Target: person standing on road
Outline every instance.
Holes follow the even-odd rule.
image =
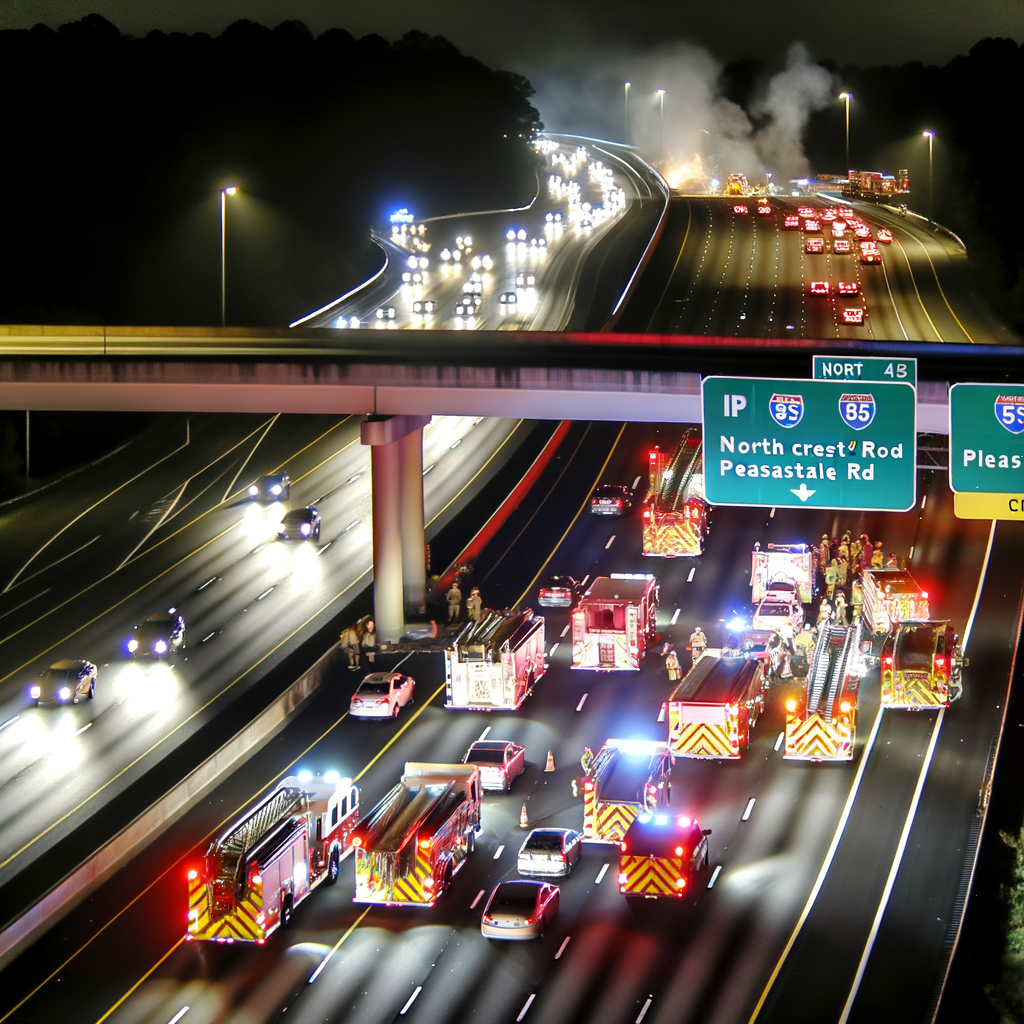
[[[478,587],[473,587],[470,595],[466,601],[466,605],[467,619],[477,622],[480,621],[482,614],[482,600]]]
[[[873,552],[871,558],[871,563],[870,568],[873,570],[883,568],[884,560],[884,549],[883,542],[880,540],[875,543]]]
[[[708,645],[707,638],[699,624],[689,638],[692,660],[694,665],[704,654]]]
[[[826,594],[830,601],[833,597],[838,578],[838,564],[836,559],[832,559],[825,571]]]
[[[357,630],[361,630],[360,647],[365,652],[368,664],[372,666],[375,661],[375,651],[377,643],[375,623],[371,616],[366,616],[357,623]]]
[[[459,617],[462,598],[462,594],[457,583],[454,583],[447,593],[448,615],[448,622],[457,621]]]
[[[664,662],[670,683],[674,684],[678,682],[682,676],[680,664],[677,654],[674,650],[670,650],[666,656]]]
[[[837,624],[845,627],[849,624],[847,620],[847,602],[843,591],[839,590],[836,596],[834,605],[835,617]]]
[[[357,623],[345,629],[340,636],[340,646],[348,657],[348,670],[358,670],[360,663],[360,636]]]

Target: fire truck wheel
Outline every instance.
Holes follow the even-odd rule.
[[[442,891],[446,891],[450,888],[452,881],[453,873],[451,861],[447,861],[444,870],[442,878]]]
[[[291,895],[287,894],[282,898],[281,921],[281,927],[285,928],[289,926],[292,917],[293,907],[293,900]]]
[[[325,884],[332,885],[336,882],[339,874],[339,856],[338,847],[334,846],[331,850],[327,876],[326,875]]]

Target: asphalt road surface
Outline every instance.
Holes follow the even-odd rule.
[[[417,701],[394,723],[355,722],[345,714],[358,674],[340,672],[273,741],[3,973],[5,1020],[20,1021],[366,1021],[749,1021],[760,1006],[758,1020],[839,1020],[847,1001],[856,1019],[878,1019],[893,997],[892,972],[901,967],[900,1020],[924,1020],[943,971],[962,905],[957,899],[991,742],[1000,722],[1020,604],[1020,538],[1017,530],[955,519],[943,475],[921,473],[918,510],[901,514],[719,509],[702,559],[642,559],[638,509],[621,518],[595,518],[584,507],[595,481],[632,483],[646,470],[648,445],[673,443],[679,428],[574,424],[556,458],[480,558],[474,572],[488,606],[531,601],[540,577],[562,571],[581,577],[615,571],[655,571],[663,584],[659,626],[678,649],[698,622],[719,643],[726,618],[749,607],[749,553],[754,543],[809,541],[827,531],[865,533],[903,556],[931,597],[933,614],[951,618],[968,645],[965,697],[942,714],[877,712],[877,674],[862,685],[855,760],[847,765],[786,762],[776,748],[783,718],[775,689],[750,748],[737,763],[676,762],[671,803],[711,830],[711,864],[720,870],[714,886],[690,900],[630,909],[616,890],[616,849],[591,843],[563,890],[561,916],[542,941],[492,944],[479,935],[480,895],[515,873],[519,810],[525,801],[531,823],[580,827],[583,809],[569,789],[584,744],[596,749],[608,736],[662,738],[656,715],[669,687],[659,657],[650,654],[638,674],[573,673],[562,636],[568,613],[546,611],[550,671],[518,713],[507,715],[449,711],[442,708],[443,668],[439,655],[414,655],[402,664],[417,680]],[[487,795],[478,848],[435,908],[421,911],[354,906],[350,860],[334,888],[318,890],[298,909],[292,926],[258,948],[184,943],[186,871],[201,855],[211,833],[286,772],[335,769],[358,778],[365,811],[395,783],[406,760],[456,761],[483,731],[525,744],[529,766],[509,795]],[[550,749],[558,770],[542,771]],[[862,959],[862,982],[850,999]]]

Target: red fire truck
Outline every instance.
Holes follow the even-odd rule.
[[[588,765],[583,783],[584,815],[583,837],[588,841],[619,843],[635,818],[641,813],[666,808],[670,800],[672,760],[667,744],[654,741],[608,739]]]
[[[608,577],[597,577],[571,613],[573,645],[572,668],[599,671],[639,670],[641,659],[656,641],[657,633],[656,619],[660,596],[658,580],[652,574],[612,574]]]
[[[913,620],[927,620],[929,616],[928,594],[921,589],[908,571],[895,569],[873,569],[864,571],[862,578],[862,591],[863,597],[861,612],[866,635],[878,637],[889,632],[897,622]]]
[[[676,817],[667,813],[644,811],[633,820],[620,843],[619,872],[618,877],[619,891],[628,897],[655,899],[662,897],[680,898],[685,896],[696,887],[709,865],[709,846],[707,837],[711,835],[711,829],[702,830],[696,821],[687,816]]]
[[[189,911],[186,939],[214,940],[219,942],[252,941],[262,944],[274,930],[287,925],[295,909],[317,885],[335,883],[341,859],[350,851],[351,834],[358,818],[359,792],[352,780],[330,773],[314,777],[307,773],[287,778],[210,845],[201,867],[188,870]]]
[[[401,906],[432,907],[475,848],[476,837],[480,830],[481,790],[478,768],[472,764],[408,762],[401,780],[357,825],[350,841],[355,849],[355,902]]]
[[[704,497],[703,445],[700,427],[693,427],[685,432],[671,456],[656,447],[649,452],[649,490],[644,500],[642,554],[665,557],[702,555],[708,532],[708,507]]]
[[[668,699],[668,744],[673,756],[738,759],[749,744],[751,732],[764,708],[767,685],[764,658],[728,657],[714,658],[705,656],[699,660],[674,690]]]

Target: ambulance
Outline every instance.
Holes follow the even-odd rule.
[[[709,837],[712,833],[710,829],[702,829],[692,817],[672,815],[666,812],[644,812],[633,819],[620,844],[618,882],[620,892],[628,898],[656,899],[664,897],[677,899],[686,896],[699,887],[703,875],[709,867]]]
[[[670,779],[673,760],[667,745],[658,741],[608,739],[588,766],[583,783],[584,815],[583,840],[608,843],[620,843],[634,819],[643,812],[661,811],[669,805],[671,792]]]
[[[595,671],[637,671],[645,654],[656,641],[657,633],[656,617],[660,599],[660,589],[657,579],[651,574],[614,573],[609,576],[596,578],[571,613],[573,646],[571,668]]]

